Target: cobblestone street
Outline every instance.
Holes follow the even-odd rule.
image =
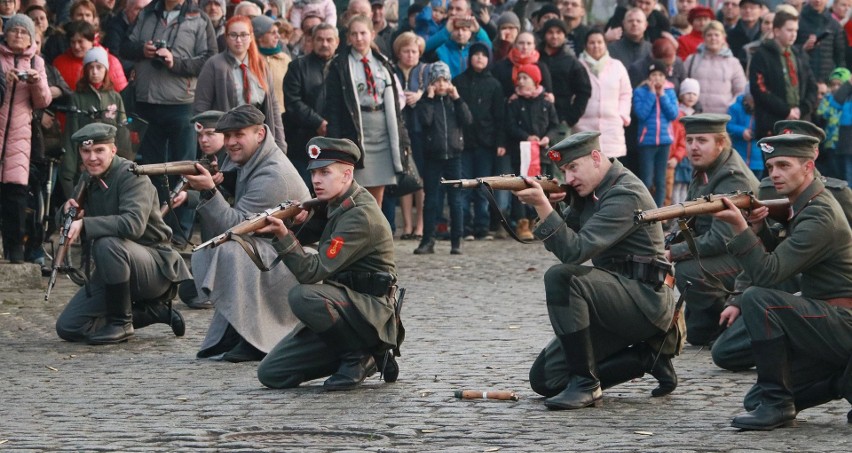
[[[650,376],[605,391],[603,407],[561,412],[548,411],[528,384],[528,368],[551,336],[544,299],[543,274],[556,260],[539,245],[522,245],[511,241],[465,242],[463,256],[450,256],[448,242],[438,242],[435,255],[414,256],[415,241],[398,241],[396,249],[401,283],[408,290],[402,315],[408,333],[400,357],[401,374],[398,383],[384,384],[374,375],[360,390],[324,393],[321,379],[290,391],[267,390],[256,379],[257,363],[235,364],[194,358],[213,311],[192,311],[176,301],[187,320],[187,336],[175,339],[168,327],[161,324],[138,330],[131,342],[98,347],[61,342],[54,330],[55,319],[77,286],[62,277],[48,302],[43,302],[43,289],[7,289],[0,296],[0,451],[177,451],[603,451],[852,451],[852,425],[845,423],[849,402],[838,401],[800,413],[797,427],[768,432],[741,432],[728,426],[732,416],[742,411],[741,398],[755,379],[755,372],[731,373],[714,367],[709,351],[689,346],[675,361],[681,386],[669,397],[650,398],[656,383]],[[520,401],[460,400],[453,397],[454,390],[515,390]]]

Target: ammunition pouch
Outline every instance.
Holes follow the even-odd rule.
[[[349,288],[354,291],[370,295],[376,297],[392,297],[396,289],[396,277],[388,272],[368,272],[344,271],[326,279],[328,281],[339,283]]]
[[[665,260],[652,257],[644,256],[628,255],[621,264],[619,272],[627,278],[651,285],[658,291],[664,284],[671,286],[672,278],[672,264]]]

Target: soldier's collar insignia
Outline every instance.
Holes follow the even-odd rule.
[[[313,159],[317,159],[319,156],[321,152],[321,148],[316,145],[312,145],[308,147],[308,151],[309,157]]]
[[[765,153],[770,154],[774,152],[775,148],[772,146],[766,143],[761,143],[760,146],[761,150]]]
[[[561,159],[561,153],[558,151],[552,149],[547,152],[548,157],[551,161],[555,162],[559,162]]]

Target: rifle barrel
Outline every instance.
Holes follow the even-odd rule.
[[[756,200],[749,192],[725,195],[712,195],[705,199],[694,200],[660,208],[643,211],[639,210],[634,215],[634,224],[648,223],[715,213],[725,209],[725,205],[721,198],[728,198],[737,207],[741,209],[750,209],[765,206],[771,208],[783,207],[789,205],[789,199]]]
[[[170,162],[140,165],[134,164],[130,167],[129,171],[138,176],[145,175],[153,176],[166,175],[197,175],[200,173],[195,166],[196,163],[200,164],[209,171],[213,172],[212,168],[208,162],[200,161],[178,161],[174,162]]]
[[[473,179],[443,180],[440,184],[463,189],[471,189],[480,187],[482,184],[486,184],[491,188],[497,190],[522,190],[530,187],[522,177],[513,175],[503,175],[501,176],[492,176]],[[566,191],[565,187],[560,185],[558,181],[547,176],[542,175],[529,178],[539,183],[545,192],[554,193],[561,193]]]
[[[284,220],[295,216],[302,211],[309,210],[323,202],[316,199],[312,199],[301,203],[289,202],[284,202],[274,207],[260,213],[255,214],[221,234],[198,245],[193,248],[193,252],[208,247],[215,247],[230,240],[231,236],[236,234],[239,235],[251,233],[261,228],[265,225],[265,219],[270,216]]]

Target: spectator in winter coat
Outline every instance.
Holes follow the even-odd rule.
[[[709,8],[703,6],[699,6],[692,9],[688,14],[688,19],[692,28],[691,32],[678,38],[678,46],[677,55],[681,60],[685,60],[697,50],[698,46],[704,42],[704,32],[705,28],[714,18],[713,11]]]
[[[728,108],[745,87],[747,82],[745,74],[740,63],[733,55],[725,42],[725,33],[724,28],[720,22],[714,21],[709,23],[704,32],[705,42],[698,47],[698,51],[687,59],[684,65],[688,76],[699,81],[701,88],[701,96],[700,101],[705,113],[726,114]]]
[[[732,146],[737,152],[758,180],[761,180],[764,169],[763,157],[754,137],[754,101],[749,90],[747,88],[729,108],[728,113],[732,118],[727,124],[726,129],[731,138]]]
[[[639,149],[640,177],[649,189],[654,188],[654,198],[659,208],[663,205],[665,199],[666,171],[670,148],[672,141],[670,122],[676,120],[678,115],[677,96],[671,83],[666,80],[666,75],[668,68],[663,61],[657,61],[651,66],[648,80],[635,89],[633,99],[634,109],[639,121],[638,127],[639,131],[638,141]]]

